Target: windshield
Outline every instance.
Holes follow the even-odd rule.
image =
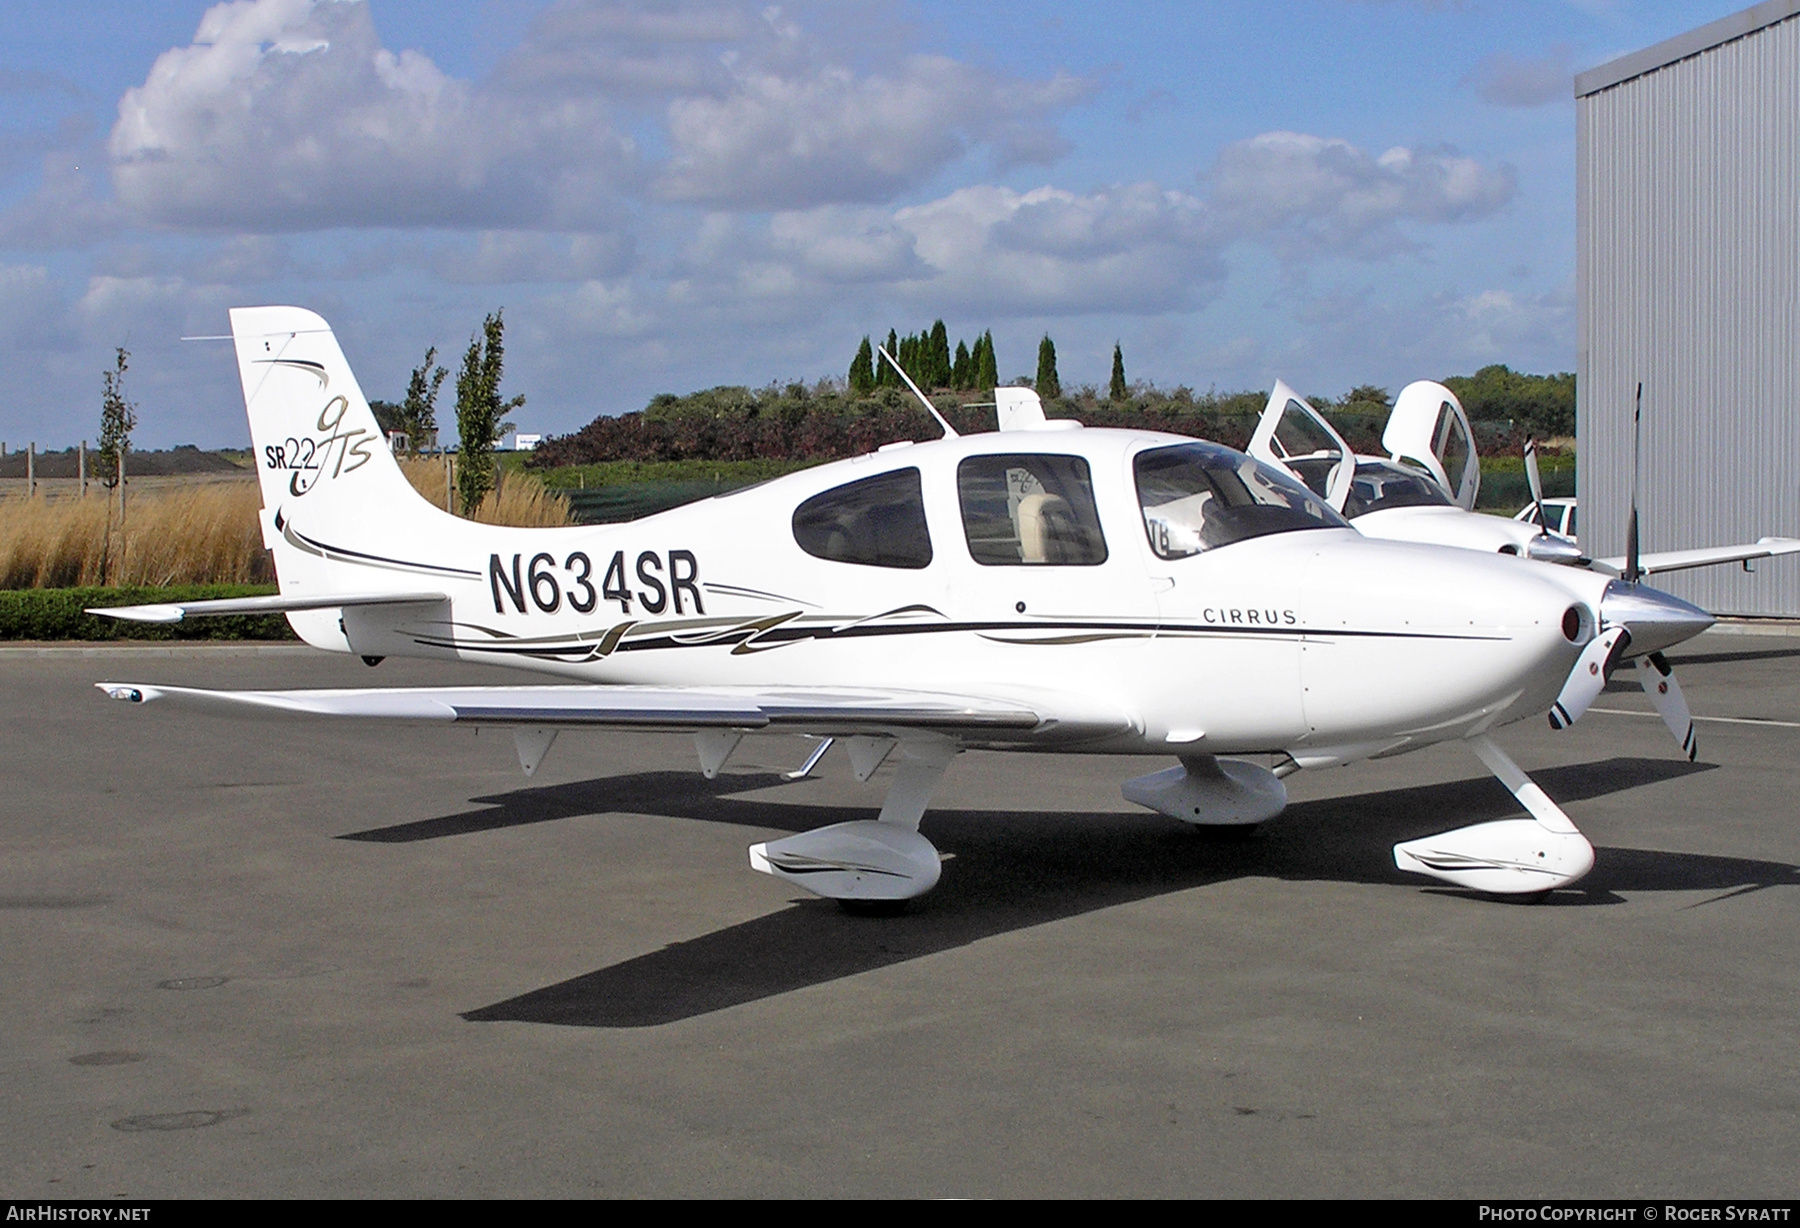
[[[1362,461],[1357,465],[1350,493],[1346,501],[1345,515],[1352,519],[1371,511],[1414,506],[1456,506],[1435,480],[1424,474],[1392,461]]]
[[[1133,460],[1136,485],[1150,545],[1161,558],[1177,559],[1253,537],[1302,529],[1347,527],[1346,522],[1301,484],[1246,455],[1213,443],[1199,442],[1147,450]]]

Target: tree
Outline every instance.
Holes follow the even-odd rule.
[[[504,401],[499,393],[503,366],[503,322],[501,310],[486,316],[481,331],[473,336],[457,381],[457,419],[460,448],[457,485],[464,515],[471,515],[494,484],[494,447],[502,436],[514,427],[504,416],[526,403],[523,394]]]
[[[1113,356],[1111,378],[1109,386],[1109,400],[1117,402],[1126,400],[1129,394],[1126,378],[1121,345],[1116,341]]]
[[[878,366],[876,373],[876,381],[878,387],[900,387],[900,381],[890,362],[883,360]],[[899,342],[895,330],[890,328],[884,349],[891,358],[899,359]]]
[[[935,321],[930,331],[927,346],[927,357],[924,364],[928,378],[925,382],[925,387],[944,387],[949,385],[952,373],[951,356],[948,344],[946,327],[941,318]]]
[[[977,344],[978,353],[974,355],[976,372],[975,387],[977,391],[990,392],[998,385],[997,364],[993,339],[990,330],[983,333]]]
[[[1345,394],[1340,404],[1346,407],[1356,404],[1370,404],[1385,408],[1391,406],[1391,399],[1387,389],[1374,385],[1366,384],[1357,386]]]
[[[959,339],[955,353],[952,369],[951,384],[956,390],[967,390],[973,386],[973,368],[971,356],[966,343]]]
[[[136,406],[125,397],[123,379],[128,368],[129,352],[122,345],[116,349],[114,370],[103,371],[103,400],[98,452],[94,462],[96,475],[109,489],[117,487],[121,479],[120,461],[123,454],[129,451],[131,433],[137,425]]]
[[[1503,421],[1510,418],[1541,437],[1571,435],[1575,432],[1576,376],[1572,373],[1537,375],[1513,371],[1505,365],[1496,364],[1480,368],[1473,376],[1445,378],[1442,382],[1456,394],[1473,421]]]
[[[438,431],[435,415],[435,401],[441,386],[449,373],[442,365],[431,370],[436,357],[435,347],[429,347],[422,364],[411,372],[406,394],[397,414],[398,429],[406,433],[412,447],[416,450],[424,447],[434,441]]]
[[[849,390],[854,395],[865,395],[872,391],[876,385],[876,378],[873,366],[873,352],[869,336],[865,335],[850,365],[848,373]]]
[[[1056,364],[1056,352],[1052,341],[1046,333],[1040,342],[1037,371],[1035,386],[1040,398],[1048,400],[1060,398],[1061,390]]]

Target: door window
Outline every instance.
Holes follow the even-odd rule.
[[[1107,549],[1096,508],[1088,463],[1080,457],[1059,455],[1007,454],[969,457],[958,466],[958,488],[967,544],[975,562],[994,566],[1027,565],[1093,566],[1106,562]]]

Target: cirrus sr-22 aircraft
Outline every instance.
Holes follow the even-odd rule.
[[[1497,726],[1560,708],[1572,720],[1599,694],[1609,660],[1662,650],[1705,629],[1711,616],[1676,598],[1592,572],[1460,549],[1366,538],[1301,483],[1239,451],[1181,436],[1047,421],[1029,389],[997,389],[998,432],[959,437],[937,413],[944,439],[900,444],[624,524],[546,529],[497,527],[452,517],[417,496],[401,473],[325,320],[298,307],[233,308],[231,325],[261,481],[263,533],[279,574],[279,596],[101,610],[118,617],[167,622],[207,614],[282,611],[309,645],[375,661],[390,656],[505,663],[561,680],[548,685],[221,692],[118,680],[97,684],[113,699],[242,717],[333,718],[510,727],[528,774],[563,729],[656,729],[692,732],[703,773],[715,776],[747,732],[785,731],[843,742],[858,780],[892,760],[892,780],[875,820],[841,823],[750,847],[752,867],[854,908],[890,909],[936,884],[942,859],[917,827],[959,750],[1108,753],[1179,761],[1124,782],[1125,798],[1190,824],[1247,828],[1285,809],[1285,774],[1460,741],[1508,787],[1529,816],[1462,827],[1395,846],[1398,867],[1485,893],[1538,894],[1580,879],[1594,862],[1589,841],[1491,738]]]

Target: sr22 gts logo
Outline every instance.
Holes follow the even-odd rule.
[[[324,476],[335,477],[355,471],[372,458],[366,447],[376,437],[364,428],[341,429],[348,407],[346,396],[340,395],[329,400],[318,415],[317,429],[322,437],[288,438],[282,445],[269,445],[264,448],[266,468],[291,472],[289,491],[294,496],[303,496]]]
[[[662,556],[647,550],[636,557],[635,574],[639,585],[634,594],[628,578],[625,551],[615,552],[595,589],[595,567],[587,552],[573,551],[559,565],[556,556],[545,551],[529,557],[515,552],[508,566],[497,552],[491,555],[488,571],[495,612],[528,614],[532,606],[546,614],[557,612],[565,602],[578,613],[591,613],[602,600],[618,602],[622,613],[631,614],[634,599],[649,614],[660,614],[672,604],[674,613],[685,614],[684,593],[692,601],[694,613],[705,614],[699,590],[697,556],[689,550],[675,549]]]

